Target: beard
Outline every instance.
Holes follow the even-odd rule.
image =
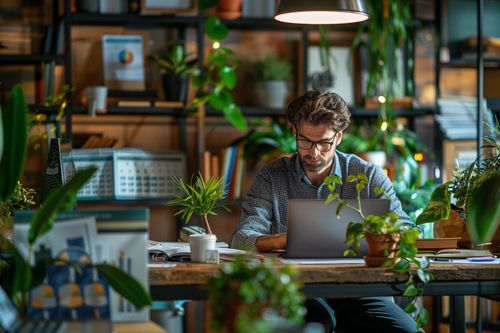
[[[300,161],[304,170],[308,172],[318,172],[322,171],[326,168],[330,167],[332,163],[334,155],[332,154],[328,156],[319,155],[314,158],[311,156],[307,154],[303,155],[299,154]]]

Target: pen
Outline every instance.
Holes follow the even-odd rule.
[[[473,262],[488,262],[495,261],[496,256],[485,256],[481,257],[471,257],[467,258],[468,261]]]

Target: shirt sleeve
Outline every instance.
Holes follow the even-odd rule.
[[[391,199],[390,211],[395,213],[399,215],[400,219],[406,226],[411,227],[415,227],[413,220],[405,213],[399,200],[397,196],[392,183],[390,180],[380,167],[374,165],[371,173],[369,179],[369,190],[371,198],[383,198],[384,194],[378,195],[374,192],[375,187],[379,187],[383,189]]]
[[[243,201],[240,221],[235,230],[232,236],[231,247],[236,248],[242,248],[246,250],[255,249],[255,243],[257,238],[266,235],[272,234],[273,206],[273,192],[269,174],[264,171],[266,170],[261,170],[256,177]]]

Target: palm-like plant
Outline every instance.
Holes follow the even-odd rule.
[[[221,204],[220,200],[224,197],[225,193],[223,186],[223,179],[211,177],[206,182],[199,173],[194,183],[189,184],[183,181],[182,179],[173,177],[176,185],[181,191],[183,195],[177,198],[169,200],[166,205],[168,205],[177,207],[178,209],[175,215],[181,215],[187,224],[193,215],[198,215],[202,217],[207,234],[213,234],[208,221],[208,215],[217,215],[215,211],[216,209],[221,208],[230,211],[227,207]]]
[[[180,44],[174,44],[170,49],[167,55],[163,56],[159,55],[155,55],[154,59],[159,66],[163,72],[169,72],[173,74],[173,75],[190,74],[192,71],[196,61],[195,59],[189,60],[188,59],[191,55],[191,53],[186,53],[184,47]]]

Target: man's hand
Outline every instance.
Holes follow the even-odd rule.
[[[278,234],[269,236],[264,236],[257,238],[256,243],[256,247],[259,252],[272,252],[278,250],[284,250],[286,246],[286,233],[280,233],[282,234]]]

